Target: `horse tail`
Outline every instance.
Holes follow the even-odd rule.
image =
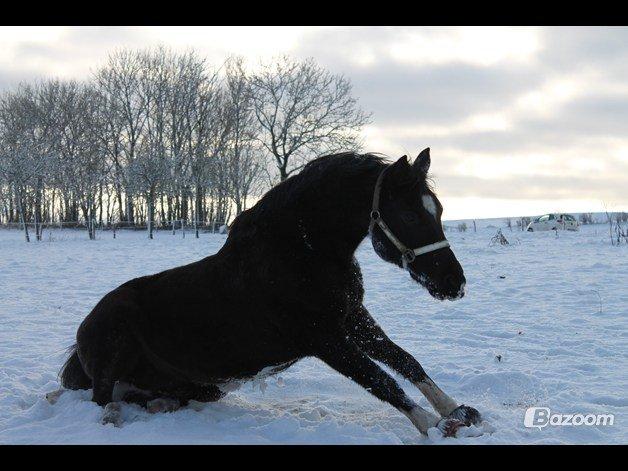
[[[77,352],[77,345],[75,344],[68,349],[70,355],[60,370],[59,375],[61,379],[61,383],[64,388],[75,390],[80,389],[89,389],[92,385],[92,381],[85,372],[80,362]]]

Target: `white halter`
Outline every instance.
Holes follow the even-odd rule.
[[[374,190],[372,210],[370,214],[371,219],[369,229],[371,233],[375,224],[377,224],[388,238],[401,253],[403,267],[406,268],[408,264],[413,262],[416,257],[424,254],[450,246],[449,242],[445,239],[437,242],[413,249],[406,247],[393,233],[388,226],[383,220],[379,211],[379,201],[383,177],[388,167],[379,174]]]

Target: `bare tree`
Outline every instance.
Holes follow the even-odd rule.
[[[153,141],[149,136],[140,142],[136,150],[136,157],[133,161],[129,170],[129,173],[134,183],[134,189],[146,199],[147,209],[146,221],[149,239],[153,239],[153,234],[155,214],[155,205],[156,195],[167,174],[167,163],[165,159],[160,145],[157,141]]]
[[[98,126],[93,127],[94,137],[98,140],[109,169],[106,180],[102,183],[107,196],[107,211],[109,223],[115,210],[111,207],[112,199],[117,203],[119,220],[124,219],[125,207],[123,202],[124,188],[126,183],[125,166],[123,154],[124,144],[124,124],[123,115],[120,108],[121,102],[106,90],[109,85],[106,72],[101,71],[94,82],[94,91],[98,104]]]
[[[106,155],[98,137],[102,130],[101,97],[93,87],[73,81],[59,83],[50,88],[50,94],[54,94],[54,124],[55,151],[58,156],[55,171],[58,180],[64,187],[68,198],[72,198],[73,202],[82,211],[90,240],[95,238],[95,217],[98,192],[106,178],[108,169]]]
[[[145,120],[145,126],[138,145],[136,158],[131,164],[130,169],[135,188],[142,194],[146,202],[146,221],[149,239],[152,239],[155,220],[155,209],[158,189],[163,186],[168,174],[168,123],[170,116],[168,105],[173,73],[173,55],[164,49],[160,48],[153,52],[149,50],[140,57],[141,66],[139,93],[144,104]]]
[[[189,191],[188,179],[190,167],[188,120],[196,108],[197,104],[197,96],[198,76],[203,74],[205,66],[204,61],[191,52],[177,56],[162,50],[161,54],[168,54],[169,58],[167,62],[172,70],[170,79],[168,83],[168,91],[166,98],[167,153],[169,166],[169,175],[165,184],[165,191],[168,209],[168,215],[162,206],[162,214],[164,219],[170,219],[174,235],[175,221],[177,217],[187,218],[188,207],[187,202]]]
[[[219,166],[218,162],[227,144],[231,128],[230,114],[226,104],[226,97],[217,73],[206,70],[204,63],[193,56],[187,56],[188,72],[185,77],[186,100],[187,104],[182,110],[181,119],[184,140],[182,150],[186,156],[187,170],[182,176],[185,190],[189,189],[194,202],[194,212],[193,217],[196,237],[199,236],[198,223],[205,219],[203,205],[206,189],[221,182],[217,177]]]
[[[351,95],[352,87],[350,81],[342,75],[334,75],[316,64],[313,59],[298,61],[285,56],[265,65],[250,80],[255,113],[263,132],[260,143],[274,159],[281,180],[285,179],[292,173],[300,169],[307,161],[326,153],[342,150],[352,150],[360,147],[358,139],[361,128],[369,122],[370,115],[363,112],[359,107],[356,99]]]
[[[23,228],[26,242],[30,241],[27,222],[26,209],[26,201],[29,195],[29,190],[34,189],[34,215],[37,239],[41,239],[38,225],[41,221],[41,193],[43,189],[43,184],[49,165],[49,135],[42,123],[41,114],[37,107],[36,93],[33,87],[26,85],[21,85],[16,91],[5,94],[0,101],[0,173],[13,187],[18,217]]]
[[[110,119],[115,122],[117,135],[119,139],[117,152],[113,155],[118,161],[117,168],[117,176],[120,180],[119,184],[123,187],[126,198],[125,216],[129,223],[133,222],[133,186],[125,170],[131,166],[146,123],[146,104],[140,90],[141,85],[140,81],[143,64],[141,51],[121,50],[110,55],[107,64],[97,72],[96,77],[100,92],[106,97],[106,101],[110,104],[113,115]]]
[[[231,129],[229,142],[225,150],[227,171],[231,198],[236,206],[236,213],[240,214],[247,207],[247,199],[261,188],[261,179],[264,167],[263,152],[259,145],[259,138],[261,129],[255,115],[254,104],[249,79],[244,69],[242,58],[230,58],[225,65],[226,75],[226,87],[228,112],[230,116]]]

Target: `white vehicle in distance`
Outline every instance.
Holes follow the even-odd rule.
[[[576,231],[579,230],[579,224],[575,217],[568,214],[560,213],[552,213],[543,215],[532,220],[527,227],[527,231],[531,232],[534,231],[568,230]]]

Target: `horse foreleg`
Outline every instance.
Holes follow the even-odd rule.
[[[348,334],[365,353],[376,360],[385,364],[402,375],[416,386],[439,414],[443,417],[459,420],[465,425],[476,424],[480,422],[480,415],[476,409],[464,405],[460,405],[435,384],[415,358],[392,341],[388,337],[364,307],[359,311],[349,318],[347,329]]]
[[[437,427],[447,436],[453,435],[458,427],[458,422],[448,419],[443,419],[417,405],[403,390],[392,377],[383,370],[358,348],[358,346],[343,334],[330,340],[322,346],[316,356],[338,372],[351,379],[357,383],[379,399],[390,404],[406,415],[421,433],[426,434],[428,429],[432,427]]]

